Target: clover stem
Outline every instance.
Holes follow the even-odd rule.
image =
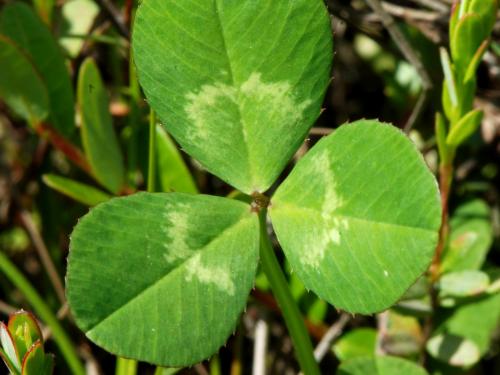
[[[30,283],[1,250],[0,252],[0,270],[21,292],[41,320],[50,327],[54,339],[73,374],[78,375],[85,375],[85,371],[71,341],[62,327],[55,315],[50,309]]]
[[[260,252],[261,266],[271,286],[272,291],[281,309],[294,346],[298,361],[302,370],[305,375],[320,375],[319,367],[314,357],[312,344],[301,314],[293,298],[285,277],[277,259],[267,231],[266,218],[267,210],[263,209],[259,211],[260,227]]]
[[[116,366],[115,375],[136,375],[137,372],[138,362],[134,360],[118,357],[117,356],[117,361]]]

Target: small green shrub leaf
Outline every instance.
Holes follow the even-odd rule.
[[[357,313],[371,313],[385,309],[396,302],[424,271],[430,263],[438,237],[437,232],[440,225],[440,200],[436,182],[416,148],[402,132],[389,125],[373,121],[363,120],[342,127],[323,139],[308,152],[278,189],[271,202],[270,213],[278,239],[293,269],[308,288],[338,308]]]
[[[173,141],[163,129],[161,126],[157,126],[156,140],[157,152],[157,161],[158,175],[162,191],[167,192],[174,191],[172,192],[190,193],[194,194],[198,192],[190,172],[185,163],[177,147]]]
[[[483,112],[480,110],[472,110],[463,117],[451,128],[446,140],[446,143],[451,146],[457,147],[461,144],[473,134],[475,133],[479,126],[483,118]]]
[[[485,31],[484,21],[480,15],[472,13],[468,13],[460,19],[456,26],[454,35],[450,42],[451,52],[455,64],[455,68],[459,77],[464,77],[466,70],[482,42],[487,39],[490,33]]]
[[[94,208],[79,222],[71,237],[67,279],[67,297],[78,325],[92,341],[114,354],[160,365],[177,367],[194,364],[214,354],[234,330],[239,316],[243,309],[254,280],[258,259],[259,228],[258,219],[248,204],[224,198],[176,193],[141,193],[123,198],[115,198]]]
[[[48,92],[50,107],[50,115],[48,120],[54,128],[62,134],[68,137],[74,133],[76,128],[74,120],[75,116],[73,86],[63,56],[57,43],[48,28],[29,6],[20,2],[14,2],[4,7],[0,16],[0,32],[11,39],[28,55],[45,82]]]
[[[94,174],[98,182],[113,193],[117,194],[123,186],[124,180],[124,170],[123,159],[116,135],[113,128],[112,119],[109,109],[109,100],[101,79],[97,66],[91,58],[87,58],[81,66],[78,81],[78,103],[81,114],[81,133],[84,151],[92,168]]]
[[[483,28],[485,35],[489,35],[493,29],[495,23],[497,19],[498,0],[471,0],[467,8],[466,12],[478,14],[481,18],[483,22]]]
[[[9,40],[0,35],[0,72],[0,98],[19,116],[28,121],[31,125],[35,125],[45,119],[49,112],[49,108],[48,93],[44,83],[33,66],[24,54]]]
[[[500,317],[500,293],[493,295],[486,295],[452,309],[448,309],[440,311],[437,328],[433,335],[437,335],[447,333],[465,338],[469,340],[475,344],[479,350],[481,356],[488,351],[493,333],[498,325]]]
[[[478,200],[473,200],[458,207],[455,211],[450,221],[451,232],[448,243],[443,253],[441,268],[442,272],[468,270],[466,269],[476,270],[481,268],[493,241],[493,233],[488,205],[484,201]]]
[[[333,346],[333,350],[338,359],[343,362],[359,357],[375,356],[375,352],[377,335],[377,331],[372,328],[358,328],[342,336]]]
[[[59,176],[50,174],[45,174],[42,178],[45,184],[57,191],[79,202],[89,206],[93,206],[106,201],[112,198],[112,196],[92,186],[87,185],[74,180]]]
[[[452,366],[461,367],[471,366],[477,362],[480,358],[480,353],[478,347],[474,342],[463,337],[451,334],[439,334],[427,341],[426,348],[429,354],[430,354],[435,358]]]
[[[475,79],[476,72],[483,57],[489,45],[490,41],[489,38],[482,43],[474,55],[473,58],[469,64],[465,73],[464,82],[467,82],[472,80]]]
[[[423,368],[412,362],[400,358],[388,356],[380,356],[378,357],[374,357],[356,358],[341,364],[336,374],[341,375],[399,375],[403,374],[408,375],[427,375],[427,372]]]
[[[19,358],[22,359],[33,344],[37,341],[43,342],[42,334],[34,316],[26,311],[21,311],[9,316],[8,329],[11,334],[17,349]]]
[[[475,270],[463,270],[465,271],[460,271],[448,273],[442,276],[439,281],[440,296],[441,298],[450,297],[456,297],[461,298],[474,296],[485,292],[490,284],[489,276],[483,272]]]
[[[332,57],[332,43],[330,23],[326,8],[322,0],[253,1],[207,0],[183,3],[172,0],[143,0],[137,13],[133,36],[133,47],[139,78],[149,102],[172,135],[189,154],[197,159],[211,172],[245,193],[268,190],[305,138],[311,125],[319,115],[323,97],[329,82],[329,74]]]
[[[21,375],[49,375],[53,374],[54,360],[53,356],[45,353],[42,341],[38,341],[32,345],[29,350],[24,357],[22,363],[22,370]]]

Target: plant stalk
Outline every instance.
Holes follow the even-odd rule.
[[[68,365],[73,375],[85,375],[85,370],[74,348],[73,344],[66,334],[60,323],[54,314],[46,304],[38,293],[24,276],[2,251],[0,251],[0,270],[22,293],[33,308],[39,318],[50,327],[53,337]]]
[[[266,219],[267,209],[261,209],[259,214],[260,226],[260,252],[261,266],[271,286],[271,288],[281,309],[295,349],[296,355],[302,371],[306,375],[320,375],[319,367],[314,357],[312,344],[300,312],[291,294],[288,284],[274,252],[274,250],[267,232]]]
[[[149,124],[149,136],[148,169],[147,192],[155,192],[156,170],[156,115],[153,109],[150,109]]]
[[[118,357],[117,356],[117,361],[116,366],[115,375],[136,375],[137,371],[138,364],[137,361],[129,359]]]

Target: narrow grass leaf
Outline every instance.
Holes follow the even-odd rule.
[[[97,181],[110,191],[117,194],[123,186],[124,182],[124,167],[122,154],[119,145],[113,126],[112,119],[109,109],[109,98],[100,76],[98,69],[94,61],[90,57],[81,65],[78,80],[78,103],[82,121],[81,128],[81,133],[84,151],[87,157]]]
[[[32,125],[39,123],[47,117],[49,112],[49,105],[47,88],[36,70],[28,59],[10,40],[0,35],[0,97],[14,112]]]
[[[49,29],[35,13],[31,7],[21,2],[13,2],[4,7],[0,15],[0,32],[10,38],[28,55],[44,81],[48,91],[50,107],[50,116],[48,120],[54,128],[64,136],[70,137],[76,130],[75,124],[74,95],[70,77],[60,48]]]

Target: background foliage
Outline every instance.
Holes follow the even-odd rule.
[[[488,23],[494,24],[491,42],[479,57],[472,89],[468,65],[486,35],[467,35],[466,27],[458,38],[449,30],[451,0],[419,0],[391,1],[327,0],[335,43],[331,86],[324,101],[322,114],[286,170],[285,174],[318,140],[344,122],[374,117],[405,130],[419,148],[432,171],[438,175],[441,162],[453,153],[455,178],[449,194],[450,231],[448,244],[442,249],[442,276],[429,294],[428,278],[422,277],[391,310],[372,316],[348,315],[331,307],[307,290],[292,271],[286,275],[315,345],[326,342],[326,350],[318,345],[323,373],[356,374],[388,374],[404,372],[421,374],[423,369],[386,355],[401,357],[423,366],[431,374],[500,374],[500,299],[499,292],[500,258],[499,160],[500,146],[500,24],[494,14],[487,13]],[[112,197],[148,188],[149,109],[140,90],[130,52],[131,21],[137,4],[132,1],[84,0],[1,2],[0,16],[0,309],[4,316],[22,307],[35,313],[40,320],[46,351],[55,354],[55,373],[93,373],[133,374],[137,364],[113,357],[87,340],[68,313],[62,278],[65,273],[70,232],[87,209]],[[259,342],[268,342],[264,352],[268,373],[297,373],[298,367],[283,320],[264,276],[259,272],[246,309],[233,335],[217,356],[181,373],[246,374],[259,366]],[[158,191],[197,192],[221,196],[236,195],[227,184],[202,169],[198,163],[182,152],[160,125],[156,129],[155,183]],[[440,47],[448,48],[460,82],[462,110],[456,113],[448,108],[451,99],[441,93],[447,78],[441,66]],[[445,125],[459,123],[474,108],[484,112],[481,118],[474,114],[465,132],[448,135],[446,149],[434,128],[435,114],[441,111]],[[138,373],[170,373],[140,363]],[[394,17],[400,35],[395,37],[384,17]],[[84,88],[91,86],[97,95],[89,95]],[[478,6],[487,2],[471,1]],[[382,5],[383,13],[373,3]]]

